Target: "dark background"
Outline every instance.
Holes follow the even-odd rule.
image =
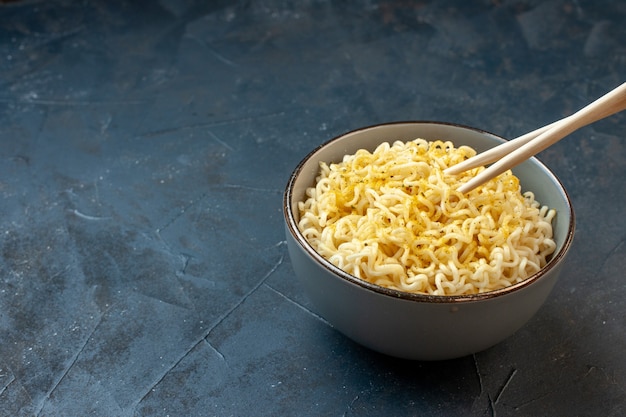
[[[350,1],[45,1],[25,0],[0,3],[0,415],[5,416],[290,416],[626,416],[626,339],[625,114],[616,115],[577,132],[538,156],[565,182],[579,219],[575,241],[561,278],[545,306],[524,328],[498,346],[465,358],[440,362],[409,362],[386,357],[356,345],[316,317],[295,278],[285,249],[281,203],[286,179],[302,157],[328,138],[362,126],[397,120],[437,120],[471,125],[511,138],[568,115],[626,80],[626,2],[615,0]]]

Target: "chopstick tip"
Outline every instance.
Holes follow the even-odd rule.
[[[456,164],[456,165],[451,166],[443,170],[443,174],[446,175],[456,175],[462,173],[465,169],[460,164]]]

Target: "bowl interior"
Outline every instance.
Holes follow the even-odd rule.
[[[285,196],[285,213],[288,227],[298,242],[313,256],[331,270],[338,269],[316,253],[297,229],[297,223],[299,219],[297,204],[304,199],[306,189],[314,184],[319,171],[319,163],[323,161],[327,163],[338,162],[346,155],[355,153],[359,149],[373,150],[382,142],[407,141],[419,138],[430,140],[441,140],[454,142],[455,146],[466,145],[480,152],[502,143],[504,139],[487,132],[464,126],[435,122],[398,122],[368,127],[353,131],[326,142],[310,153],[297,167],[290,179]],[[549,269],[567,250],[572,239],[574,224],[574,215],[569,198],[561,183],[551,171],[537,159],[533,157],[514,168],[513,172],[519,179],[523,192],[532,190],[537,201],[556,210],[557,214],[553,222],[553,238],[558,246],[544,270]],[[404,293],[400,291],[381,289],[377,286],[364,284],[365,286],[400,297],[411,297],[420,295]],[[508,291],[523,283],[519,283],[503,290]],[[464,296],[438,296],[437,298],[452,298]],[[352,277],[340,270],[339,275]],[[531,277],[524,282],[532,281],[535,277]]]

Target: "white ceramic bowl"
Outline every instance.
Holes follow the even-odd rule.
[[[503,289],[476,295],[456,296],[433,296],[407,293],[378,286],[359,279],[337,268],[317,253],[307,242],[297,228],[299,217],[297,202],[303,201],[306,189],[314,184],[319,168],[319,162],[340,162],[344,155],[351,154],[362,148],[373,150],[382,142],[407,141],[419,138],[430,140],[451,140],[456,146],[469,145],[479,152],[501,143],[503,139],[487,132],[464,126],[434,122],[397,122],[358,129],[335,138],[313,150],[297,167],[290,178],[284,196],[284,212],[288,250],[294,271],[301,281],[317,312],[338,330],[355,341],[374,350],[396,357],[420,360],[438,360],[460,357],[486,349],[512,335],[534,315],[547,298],[557,279],[573,238],[575,226],[574,214],[569,197],[560,182],[550,170],[535,158],[518,165],[513,171],[520,180],[523,191],[534,191],[537,201],[557,210],[557,215],[553,223],[553,230],[557,248],[545,268],[524,281]]]

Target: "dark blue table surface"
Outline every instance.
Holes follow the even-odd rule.
[[[626,186],[626,113],[617,115],[584,128],[538,155],[564,183],[572,198],[578,219],[575,241],[561,278],[544,307],[526,326],[504,342],[472,356],[441,362],[411,362],[386,357],[355,344],[320,320],[294,276],[285,247],[281,197],[289,175],[300,159],[322,142],[351,129],[382,122],[402,120],[438,120],[474,126],[511,138],[574,112],[626,80],[626,2],[615,0],[350,1],[69,1],[0,1],[0,416],[8,416],[568,416],[626,416]]]

